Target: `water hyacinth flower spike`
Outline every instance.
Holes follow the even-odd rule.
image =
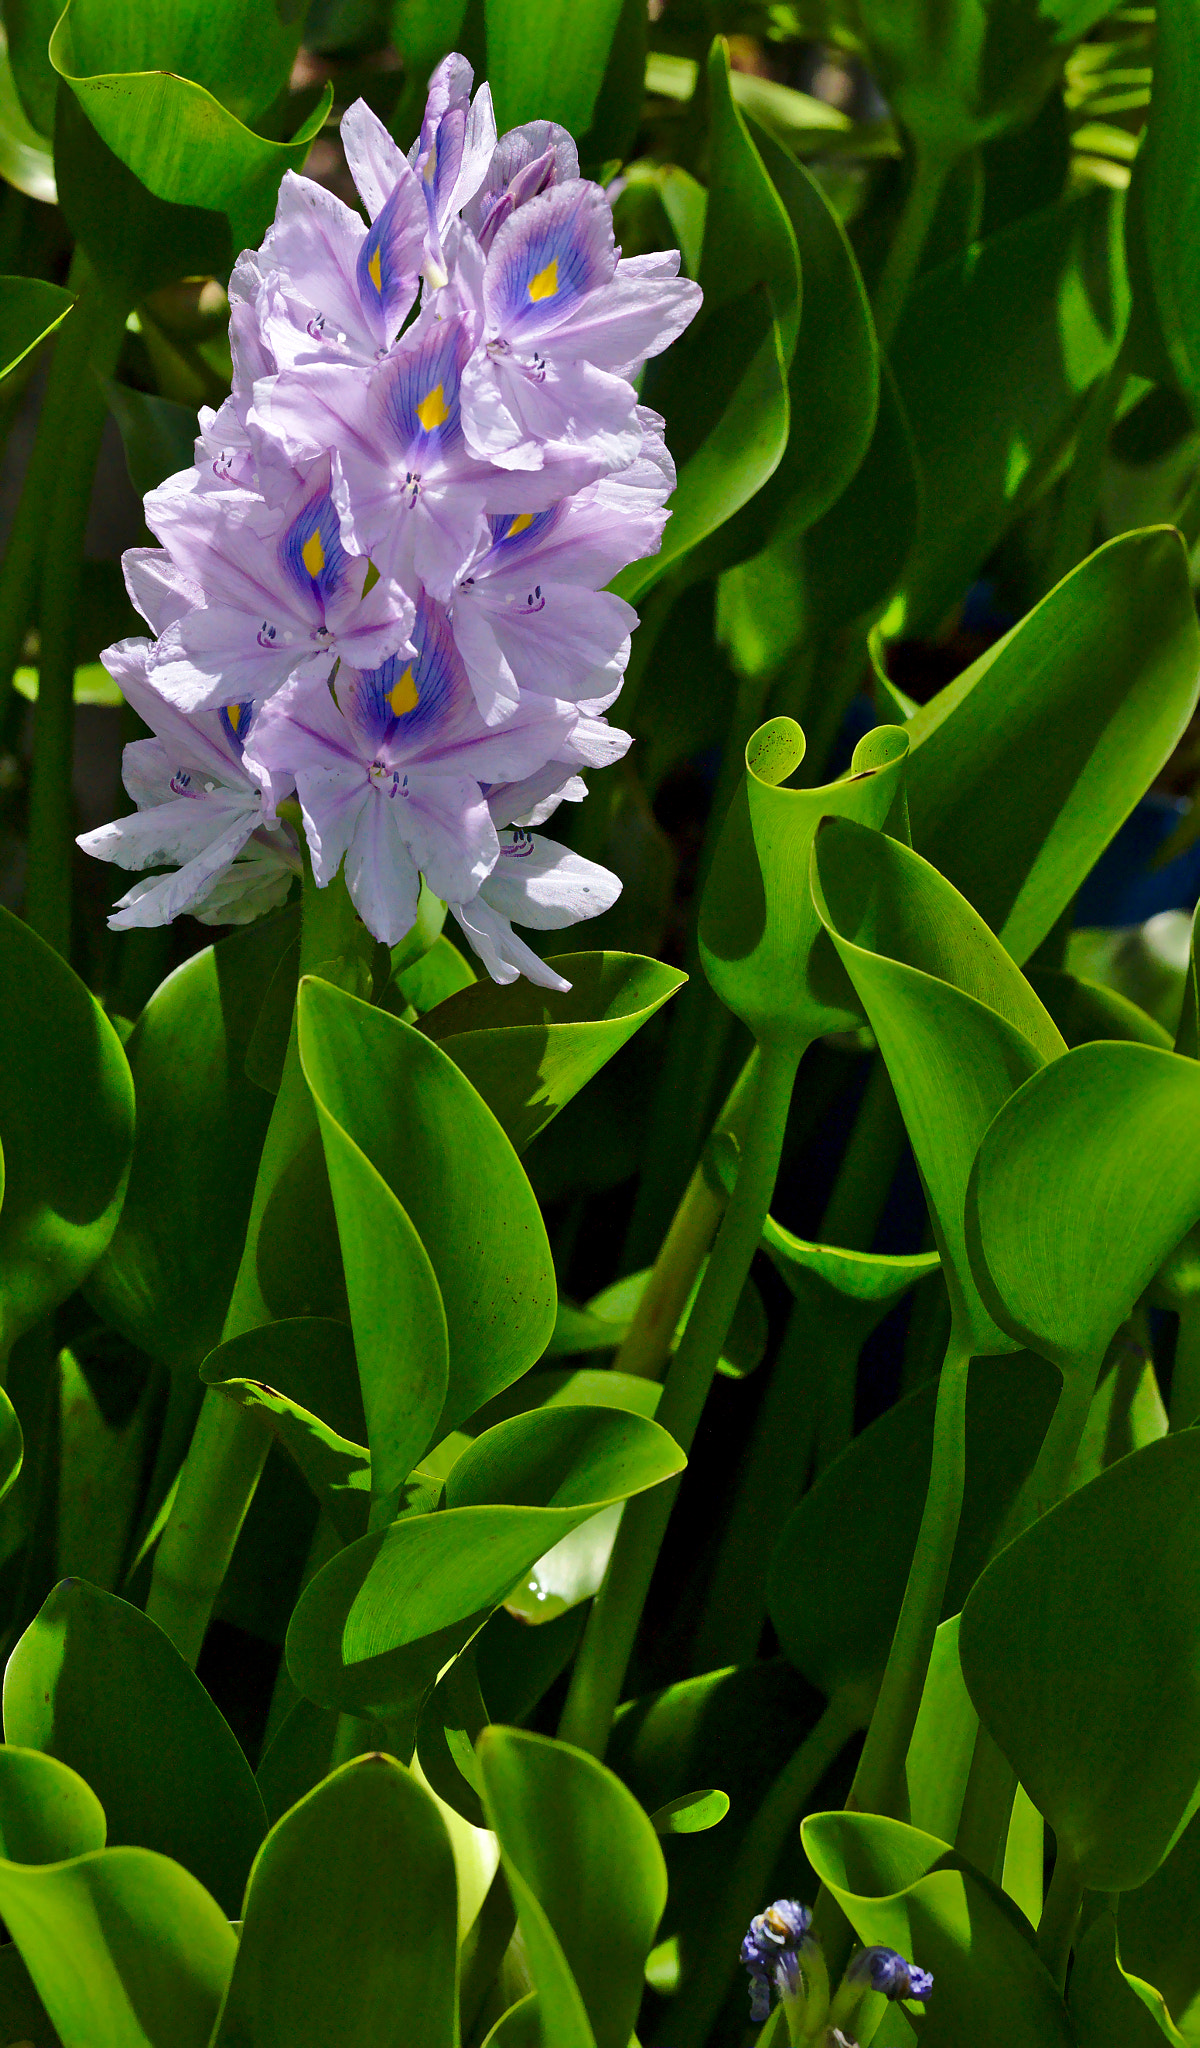
[[[852,1959],[845,1974],[851,1983],[860,1983],[892,2001],[904,1999],[924,2000],[933,1988],[933,1976],[888,1947],[873,1946],[861,1950]]]
[[[741,1945],[740,1958],[750,1975],[751,2018],[754,2023],[764,2023],[769,2015],[773,1989],[785,2006],[793,2007],[804,1997],[800,1960],[802,1951],[817,1947],[809,1933],[812,1912],[796,1900],[779,1899],[753,1919]]]

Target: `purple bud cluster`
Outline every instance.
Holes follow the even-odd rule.
[[[277,807],[296,798],[318,886],[342,869],[354,905],[375,938],[394,946],[414,923],[421,880],[446,901],[493,978],[566,986],[512,930],[560,928],[610,907],[618,879],[537,831],[558,805],[587,793],[579,771],[615,762],[630,742],[605,716],[620,690],[636,613],[604,587],[625,564],[658,549],[674,476],[659,417],[639,403],[634,379],[693,319],[701,296],[670,254],[621,259],[605,192],[581,177],[572,138],[553,122],[535,122],[498,137],[486,84],[471,99],[471,67],[452,55],[433,74],[422,131],[406,157],[362,101],[345,114],[341,135],[367,219],[320,186],[289,172],[262,248],[242,255],[230,280],[233,393],[218,412],[202,411],[194,465],[148,495],[145,518],[160,547],[126,553],[126,585],[153,635],[108,648],[103,660],[154,735],[127,748],[123,775],[137,812],[80,839],[87,851],[142,874],[110,919],[115,928],[163,923],[186,911],[208,922],[243,922],[282,902],[300,865],[299,841]]]
[[[822,1985],[819,2010],[810,2020],[804,2039],[817,2032],[829,2048],[855,2048],[838,2023],[851,2017],[869,1990],[892,2000],[925,2000],[933,1989],[933,1975],[889,1948],[874,1945],[855,1952],[830,2007],[824,1965],[816,1939],[810,1932],[812,1916],[809,1909],[796,1900],[779,1899],[752,1920],[741,1947],[740,1958],[750,1975],[751,2021],[760,2025],[769,2017],[773,1991],[794,2015],[799,2008],[807,2019],[818,1979]],[[806,2004],[805,1969],[810,1979],[810,1998]]]

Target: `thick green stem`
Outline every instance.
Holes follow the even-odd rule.
[[[215,1388],[207,1391],[156,1556],[147,1610],[192,1665],[197,1659],[211,1614],[273,1440],[260,1409],[241,1407]],[[317,1127],[300,1064],[294,1017],[284,1068],[261,1159],[244,1250],[223,1333],[225,1341],[272,1319],[257,1277],[258,1235],[268,1204],[282,1174]],[[317,890],[306,864],[300,973],[315,973],[356,990],[362,983],[356,918],[341,876],[324,890]]]
[[[847,1803],[849,1808],[903,1818],[905,1805],[905,1761],[919,1707],[957,1536],[965,1475],[966,1393],[970,1354],[968,1333],[953,1327],[941,1373],[935,1412],[931,1473],[918,1538],[880,1692]]]
[[[814,1334],[807,1304],[795,1300],[759,1411],[749,1447],[741,1460],[734,1502],[706,1598],[704,1613],[692,1646],[690,1663],[694,1673],[754,1661],[766,1618],[766,1543],[763,1505],[768,1502],[771,1528],[778,1528],[806,1488],[816,1430],[822,1361],[814,1356]]]
[[[736,1183],[688,1323],[664,1384],[656,1418],[686,1452],[690,1448],[761,1233],[774,1187],[800,1048],[761,1047],[756,1087]],[[603,1756],[653,1572],[679,1486],[675,1480],[627,1502],[606,1577],[595,1603],[577,1659],[559,1735],[598,1756]]]
[[[723,1195],[712,1187],[702,1162],[694,1170],[663,1244],[628,1330],[614,1360],[614,1370],[655,1379],[661,1378],[679,1321],[716,1234],[726,1205]],[[730,1132],[740,1141],[756,1087],[758,1053],[753,1053],[741,1072],[714,1127],[714,1133]]]
[[[993,1554],[1011,1542],[1064,1497],[1082,1439],[1103,1361],[1103,1355],[1091,1360],[1078,1360],[1063,1369],[1063,1382],[1051,1421],[1035,1462],[1006,1517],[993,1548]]]
[[[717,1909],[705,1926],[694,1969],[662,2027],[671,2048],[699,2048],[706,2041],[738,1969],[738,1949],[752,1916],[769,1903],[769,1884],[780,1853],[805,1812],[816,1787],[860,1722],[844,1701],[832,1698],[815,1726],[774,1779],[744,1834]]]
[[[37,490],[46,488],[40,454],[43,436],[55,436],[53,482],[38,510],[33,540],[29,540],[19,513],[11,547],[16,611],[4,627],[10,638],[15,634],[24,595],[27,616],[30,545],[41,552],[41,568],[38,610],[41,642],[30,790],[25,915],[32,928],[66,957],[70,945],[73,817],[72,774],[74,723],[73,683],[78,636],[84,538],[93,481],[107,406],[100,380],[114,371],[125,327],[125,311],[88,278],[57,347],[43,420],[30,470]]]
[[[914,151],[911,180],[903,207],[874,296],[873,309],[880,346],[887,350],[914,282],[949,172],[953,167],[953,158],[940,156],[918,142]]]
[[[1078,1923],[1084,1889],[1073,1861],[1060,1843],[1038,1930],[1037,1943],[1039,1954],[1060,1990],[1064,1987],[1071,1946]]]

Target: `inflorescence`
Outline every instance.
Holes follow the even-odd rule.
[[[102,658],[153,735],[126,748],[123,776],[137,813],[81,837],[85,850],[142,874],[109,920],[117,928],[166,922],[186,911],[207,922],[244,922],[282,902],[300,865],[299,840],[278,806],[295,796],[319,887],[342,869],[354,906],[376,939],[394,946],[414,924],[421,880],[445,900],[493,978],[566,987],[512,928],[556,929],[609,908],[618,878],[537,831],[560,804],[587,794],[579,771],[617,761],[630,742],[605,716],[620,690],[636,613],[605,586],[624,565],[658,549],[675,478],[659,415],[640,405],[634,379],[697,313],[700,288],[678,276],[678,252],[621,259],[605,191],[581,177],[572,138],[552,121],[533,122],[497,138],[489,90],[453,55],[433,73],[422,131],[406,157],[363,101],[347,111],[341,133],[367,221],[318,184],[288,172],[263,247],[240,257],[230,282],[233,389],[218,412],[202,411],[194,465],[148,494],[145,518],[162,547],[125,554],[126,586],[156,637],[122,641]]]
[[[846,2031],[871,1993],[888,2000],[925,2000],[933,1989],[933,1976],[888,1947],[872,1946],[856,1951],[832,1997],[823,1952],[811,1930],[812,1912],[796,1900],[779,1899],[752,1920],[741,1947],[741,1960],[750,1974],[751,2020],[760,2024],[769,2017],[774,1992],[785,2012],[791,2043],[820,2043],[822,2048],[857,2048]]]

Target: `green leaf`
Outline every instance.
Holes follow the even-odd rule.
[[[1117,1966],[1138,1995],[1162,2023],[1156,2007],[1161,2000],[1181,2039],[1190,2047],[1200,2016],[1200,1827],[1195,1821],[1189,1824],[1162,1865],[1144,1885],[1121,1895],[1117,1912],[1118,1947]],[[1150,1988],[1156,1997],[1145,1997]]]
[[[48,57],[48,44],[60,12],[55,0],[7,0],[4,23],[13,76],[20,103],[37,134],[47,138],[54,134],[56,78]]]
[[[0,985],[5,992],[0,1070],[0,1142],[3,1148],[3,1206],[0,1210],[0,1349],[6,1354],[15,1339],[79,1287],[104,1251],[118,1223],[129,1175],[134,1133],[133,1085],[124,1050],[99,1005],[65,962],[13,914],[0,909]]]
[[[302,1593],[287,1635],[288,1666],[299,1689],[320,1705],[383,1707],[422,1695],[438,1671],[555,1542],[604,1508],[678,1473],[685,1462],[674,1440],[649,1419],[620,1410],[558,1406],[514,1418],[485,1433],[450,1469],[443,1512],[411,1514],[347,1547],[317,1574]]]
[[[665,415],[679,476],[661,552],[622,571],[611,587],[633,601],[688,552],[733,518],[777,470],[788,446],[790,415],[787,378],[797,343],[801,309],[800,259],[792,223],[731,94],[727,44],[719,36],[713,43],[708,63],[711,127],[708,198],[698,276],[706,297],[703,309],[684,338],[647,371],[644,396]],[[748,540],[740,522],[729,538],[733,559],[762,544],[752,527]],[[696,564],[698,572],[722,565],[707,548]]]
[[[57,201],[53,154],[48,143],[29,122],[19,96],[12,66],[7,51],[0,51],[0,174],[5,182],[38,201],[53,204]],[[11,5],[7,12],[11,20],[13,12]]]
[[[15,1944],[10,1941],[0,1948],[0,2030],[13,2042],[27,2043],[29,2048],[61,2048],[60,2038],[53,2027]]]
[[[727,1794],[719,1790],[710,1789],[678,1796],[650,1815],[651,1824],[659,1835],[684,1835],[707,1831],[718,1824],[729,1811],[730,1802]]]
[[[838,500],[863,461],[875,430],[880,394],[880,357],[867,295],[846,231],[818,181],[759,128],[753,136],[795,236],[804,287],[799,329],[788,380],[792,429],[784,459],[740,519],[754,522],[763,539],[779,527],[782,545],[795,550],[803,534]],[[736,73],[740,85],[771,86],[773,82]]]
[[[0,1910],[64,2048],[206,2048],[238,1943],[225,1915],[194,1877],[164,1856],[139,1848],[118,1846],[40,1868],[0,1862]]]
[[[1047,934],[1109,842],[1175,748],[1194,710],[1200,666],[1200,644],[1183,543],[1172,528],[1153,528],[1117,537],[1079,566],[1006,636],[916,713],[907,726],[912,749],[907,782],[913,845],[972,901],[1016,960],[1025,960]]]
[[[642,1998],[645,1965],[667,1900],[666,1870],[652,1823],[617,1777],[592,1757],[568,1745],[517,1730],[493,1727],[485,1730],[477,1745],[485,1808],[499,1839],[504,1866],[517,1905],[547,2039],[564,2044],[594,2040],[597,2048],[627,2048]],[[559,2009],[568,2023],[558,2030]]]
[[[449,1386],[439,1427],[444,1432],[525,1371],[543,1352],[553,1326],[556,1291],[550,1249],[537,1203],[505,1133],[453,1061],[415,1029],[323,982],[304,980],[298,1000],[299,1036],[304,1072],[319,1108],[327,1145],[331,1122],[341,1127],[340,1147],[356,1146],[394,1196],[403,1225],[391,1214],[397,1233],[409,1228],[419,1236],[442,1296],[449,1335]],[[432,1365],[433,1302],[427,1273],[418,1281],[416,1260],[405,1268],[407,1283],[431,1320],[422,1324],[422,1392],[416,1407],[423,1418]],[[370,1244],[352,1246],[364,1289],[369,1281]],[[378,1285],[382,1286],[387,1264],[381,1260]]]
[[[705,296],[705,318],[709,323],[759,285],[767,289],[779,327],[784,364],[791,366],[800,326],[802,280],[796,237],[785,204],[772,181],[732,95],[728,43],[719,35],[712,44],[707,66],[710,165],[709,194],[698,279]]]
[[[895,1820],[859,1813],[810,1814],[800,1827],[804,1846],[819,1880],[828,1887],[863,1943],[891,1945],[933,1973],[935,1987],[925,2005],[920,2037],[924,2048],[960,2048],[968,2040],[974,2048],[1070,2048],[1073,2038],[1061,1997],[1032,1943],[1031,1931],[1010,1901],[943,1842]]]
[[[358,1758],[324,1780],[276,1825],[258,1853],[246,1892],[244,1923],[228,1994],[212,2041],[217,2048],[366,2048],[457,2048],[457,1916],[454,1860],[443,1820],[430,1794],[395,1760],[378,1753]]]
[[[21,1470],[24,1456],[24,1444],[20,1422],[9,1396],[0,1389],[0,1501],[6,1495],[14,1484]],[[3,1162],[0,1160],[0,1194],[3,1186]]]
[[[872,825],[883,825],[902,787],[907,744],[897,728],[882,743],[872,734],[858,746],[850,774],[817,790],[782,787],[803,761],[806,738],[796,722],[780,717],[759,728],[745,748],[746,772],[721,829],[700,907],[699,944],[705,974],[720,999],[760,1040],[800,1048],[824,1031],[852,1028],[859,1020],[859,1009],[824,940],[808,887],[808,858],[820,820],[832,814],[852,816]]]
[[[296,1463],[345,1543],[365,1533],[371,1490],[371,1460],[362,1440],[367,1433],[351,1335],[344,1325],[328,1319],[283,1319],[242,1334],[217,1348],[205,1361],[200,1374],[205,1385],[216,1386],[241,1404],[264,1412],[276,1437]]]
[[[1200,394],[1200,293],[1194,271],[1182,255],[1194,236],[1200,203],[1200,177],[1193,142],[1200,105],[1200,23],[1189,0],[1161,0],[1156,12],[1154,63],[1153,119],[1149,122],[1136,173],[1144,254],[1154,318],[1173,370],[1194,409]]]
[[[75,305],[72,296],[60,288],[37,278],[7,276],[0,279],[0,377],[5,376],[27,357],[32,350],[62,323]]]
[[[158,396],[134,390],[110,378],[104,386],[110,410],[120,431],[130,482],[140,499],[171,475],[191,466],[198,425],[196,413],[189,407]]]
[[[995,1319],[1015,1338],[1067,1369],[1085,1360],[1094,1362],[1170,1253],[1200,1217],[1200,1066],[1171,1052],[1131,1043],[1092,1043],[1080,1047],[1032,1078],[1004,1105],[982,1141],[967,1196],[967,1243],[976,1284]]]
[[[826,636],[855,624],[879,619],[901,580],[921,524],[923,493],[912,432],[889,363],[882,362],[878,412],[870,445],[851,482],[821,519],[808,532],[798,553],[783,536],[772,552],[786,572],[802,578],[798,595],[804,621]]]
[[[106,1823],[103,1809],[94,1792],[76,1772],[58,1760],[39,1751],[6,1743],[0,1750],[0,1856],[12,1863],[31,1865],[61,1862],[105,1847]]]
[[[980,1724],[963,1681],[958,1651],[959,1616],[956,1612],[939,1625],[923,1688],[921,1703],[906,1758],[905,1771],[909,1821],[916,1827],[943,1840],[953,1840],[958,1829]]]
[[[461,991],[475,985],[476,978],[470,966],[452,942],[444,935],[439,935],[428,951],[418,960],[399,972],[385,995],[384,1004],[396,1014],[403,1014],[410,1006],[422,1017]]]
[[[541,0],[534,32],[523,0],[485,0],[488,72],[500,132],[530,121],[551,118],[581,136],[589,129],[621,10],[621,0]]]
[[[809,1274],[821,1283],[822,1291],[884,1314],[912,1285],[939,1268],[937,1252],[891,1255],[858,1251],[802,1240],[768,1216],[762,1242],[792,1287],[797,1273]]]
[[[155,991],[125,1047],[137,1090],[137,1128],[129,1190],[118,1230],[89,1283],[89,1299],[108,1323],[150,1354],[192,1371],[219,1342],[242,1251],[271,1099],[248,1081],[244,1069],[246,1050],[273,971],[295,935],[295,913],[285,911],[218,942],[183,964]]]
[[[874,70],[896,116],[929,153],[951,161],[982,142],[1028,124],[1061,71],[1065,53],[1110,10],[1103,0],[986,0],[946,15],[935,0],[911,0],[898,7],[885,0],[857,0],[856,12]]]
[[[768,1606],[774,1628],[789,1660],[830,1699],[836,1695],[852,1704],[865,1726],[881,1680],[906,1585],[929,1480],[936,1388],[931,1383],[892,1408],[860,1434],[819,1476],[779,1532],[768,1569]],[[1032,1462],[1057,1396],[1057,1375],[1042,1360],[1017,1357],[998,1362],[974,1360],[967,1390],[967,1484],[944,1610],[955,1614],[987,1554]]]
[[[230,1916],[237,1913],[249,1864],[266,1828],[261,1799],[237,1742],[205,1690],[166,1636],[140,1610],[79,1580],[64,1580],[50,1595],[10,1656],[4,1679],[5,1741],[44,1752],[72,1766],[93,1790],[107,1815],[109,1843],[134,1843],[171,1855],[206,1886]]]
[[[507,987],[476,980],[424,1016],[420,1029],[442,1047],[477,1090],[519,1153],[682,985],[687,977],[678,970],[636,955],[614,953],[555,956],[551,963],[573,985],[567,994],[544,990],[524,980]]]
[[[953,1307],[971,1333],[971,1349],[978,1353],[1014,1349],[988,1312],[972,1278],[964,1235],[963,1213],[968,1179],[982,1136],[999,1108],[1025,1079],[1065,1050],[1060,1035],[1015,965],[967,901],[924,860],[897,842],[840,817],[824,826],[813,853],[813,888],[816,904],[880,1044],[920,1169]]]
[[[1064,452],[1084,392],[1109,366],[1121,341],[1128,303],[1122,257],[1120,209],[1107,189],[1027,217],[918,280],[892,344],[892,364],[911,426],[929,513],[904,577],[905,633],[935,632],[1018,514],[1047,466]]]
[[[1191,1679],[1200,1651],[1200,1435],[1188,1430],[1138,1449],[1067,1498],[994,1558],[969,1595],[959,1628],[962,1670],[976,1709],[1090,1889],[1121,1892],[1145,1883],[1177,1841],[1200,1800],[1200,1713]],[[1122,1655],[1112,1656],[1114,1624],[1120,1628]]]
[[[176,6],[166,15],[139,7],[134,0],[70,0],[50,40],[50,60],[102,140],[152,196],[167,203],[224,215],[233,251],[259,243],[272,218],[279,184],[286,169],[301,170],[310,144],[323,125],[333,98],[328,89],[290,143],[268,141],[243,124],[266,109],[285,81],[299,40],[300,11],[285,23],[275,8]]]
[[[1120,1040],[1171,1050],[1172,1040],[1164,1028],[1148,1013],[1119,992],[1086,978],[1062,970],[1028,968],[1026,977],[1061,1032],[1069,1048],[1098,1040]]]

